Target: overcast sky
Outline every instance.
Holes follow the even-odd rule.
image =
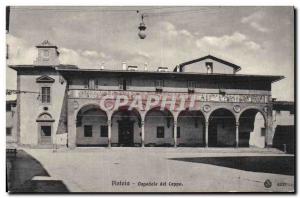
[[[82,68],[99,68],[100,63],[104,63],[106,69],[121,69],[121,63],[125,61],[129,65],[137,65],[141,69],[146,62],[153,71],[160,66],[167,66],[172,70],[177,64],[210,54],[243,67],[239,74],[252,74],[285,75],[285,79],[273,84],[272,89],[272,95],[279,100],[293,100],[294,94],[294,20],[293,7],[151,7],[11,7],[10,31],[7,37],[10,55],[9,64],[32,64],[38,53],[34,46],[46,39],[59,47],[60,54],[60,62],[64,64],[75,64]],[[144,20],[147,27],[146,34],[146,39],[142,40],[137,36],[140,17],[135,10],[139,10],[147,15]],[[11,69],[7,69],[7,88],[15,88],[16,82],[15,74]]]

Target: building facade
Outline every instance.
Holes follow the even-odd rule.
[[[18,144],[34,147],[53,146],[66,146],[70,148],[81,146],[134,146],[138,147],[157,146],[216,147],[247,147],[251,146],[264,147],[271,147],[274,135],[272,112],[273,106],[271,92],[271,84],[283,78],[282,76],[250,75],[236,74],[242,67],[210,55],[177,65],[172,72],[162,66],[155,71],[151,71],[146,68],[140,69],[136,66],[128,66],[124,62],[121,70],[112,70],[106,69],[102,66],[97,69],[81,69],[73,65],[59,65],[59,53],[57,47],[45,40],[41,45],[37,46],[38,56],[33,65],[10,65],[11,68],[17,71],[17,90],[36,92],[31,94],[18,94],[17,101],[17,124],[16,131]]]
[[[17,144],[17,113],[16,104],[16,100],[8,100],[10,101],[6,101],[6,142],[9,148],[10,147],[15,147]]]
[[[291,153],[295,153],[296,138],[295,131],[295,107],[294,102],[286,101],[274,101],[273,104],[273,128],[274,132],[273,143],[273,147],[277,148],[285,152]]]

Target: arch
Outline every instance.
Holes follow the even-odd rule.
[[[183,110],[178,111],[178,115],[177,113],[178,117],[184,112],[188,111],[195,112],[199,112],[205,119],[206,122],[206,115],[203,111],[199,109],[200,110],[196,109],[198,110],[183,109]]]
[[[223,106],[218,106],[214,108],[207,114],[207,120],[208,122],[211,115],[212,114],[216,111],[222,109],[226,110],[232,113],[232,114],[235,118],[235,120],[238,120],[237,115],[233,110],[234,109]]]
[[[105,112],[106,116],[110,115],[108,113],[108,112],[102,109],[101,108],[99,104],[97,103],[86,103],[82,105],[75,110],[75,115],[77,116],[80,110],[82,110],[86,108],[94,108],[92,107],[100,109],[101,111]]]
[[[82,107],[78,109],[76,113],[76,145],[79,146],[108,146],[108,116],[106,111],[102,110],[98,104],[90,103],[91,104],[87,104],[80,106]]]
[[[54,122],[55,121],[52,117],[50,113],[46,112],[42,112],[44,113],[41,113],[38,117],[36,121],[39,122],[44,122],[42,121],[50,122]]]
[[[137,108],[133,108],[130,110],[129,110],[129,106],[127,105],[125,106],[120,106],[118,109],[111,112],[111,118],[113,118],[113,116],[117,113],[121,111],[129,111],[133,112],[135,116],[136,115],[140,120],[144,117],[141,116],[143,115]]]
[[[239,146],[242,147],[248,147],[250,146],[264,148],[265,146],[266,121],[265,113],[258,108],[254,107],[249,107],[245,109],[243,109],[239,115]]]
[[[141,130],[142,120],[142,116],[141,112],[137,109],[133,107],[130,111],[128,106],[120,106],[118,109],[111,112],[112,134],[112,146],[122,146],[126,147],[141,146],[142,144]]]
[[[263,110],[258,107],[254,106],[249,106],[241,110],[239,114],[238,115],[237,120],[239,120],[243,112],[247,111],[248,110],[252,110],[250,109],[256,110],[261,113],[264,119],[265,123],[267,122],[267,116]]]
[[[158,106],[150,109],[146,112],[145,117],[145,146],[154,146],[165,147],[169,147],[174,145],[174,136],[173,138],[174,130],[174,124],[175,116],[174,112],[173,112],[166,108],[165,107],[162,111],[160,106]]]
[[[177,138],[178,146],[190,147],[194,147],[205,146],[205,123],[206,119],[204,114],[202,111],[198,110],[183,110],[178,113],[177,124]]]
[[[209,114],[208,119],[208,146],[211,147],[234,147],[236,144],[236,117],[234,113],[230,110],[226,108],[219,108],[215,109]]]
[[[151,114],[151,111],[164,111],[168,112],[169,115],[172,115],[173,119],[176,118],[176,113],[172,111],[168,110],[170,109],[164,108],[164,110],[161,110],[161,106],[157,105],[157,106],[150,108],[145,114],[145,119],[146,117],[150,112]]]

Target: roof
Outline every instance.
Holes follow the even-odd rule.
[[[81,75],[86,73],[87,74],[91,75],[106,74],[104,75],[111,74],[118,74],[132,76],[143,75],[166,77],[181,77],[190,78],[191,80],[197,78],[197,79],[201,78],[220,79],[235,79],[256,80],[267,80],[271,82],[275,82],[280,80],[284,78],[284,76],[264,75],[258,75],[236,74],[229,74],[215,73],[209,74],[205,73],[189,72],[180,72],[164,71],[166,72],[150,71],[138,70],[134,71],[128,70],[110,70],[88,69],[70,69],[56,68],[56,70],[63,74],[65,74],[67,78],[69,76],[67,75],[75,74],[79,74]]]
[[[273,109],[279,111],[289,111],[294,112],[295,107],[294,102],[290,101],[273,101]]]
[[[6,100],[6,104],[16,104],[17,100],[16,99],[14,100]]]
[[[72,74],[77,75],[83,75],[87,74],[91,76],[99,75],[101,74],[106,75],[110,74],[117,75],[124,75],[131,76],[142,75],[162,77],[171,77],[178,78],[176,77],[188,78],[192,80],[199,79],[220,79],[224,80],[224,79],[247,80],[266,80],[271,82],[275,82],[280,80],[284,78],[284,76],[266,75],[259,75],[237,74],[233,74],[213,73],[209,74],[205,73],[189,72],[180,72],[166,71],[162,72],[145,70],[112,70],[90,69],[81,69],[74,65],[67,65],[49,66],[27,65],[10,65],[9,67],[15,70],[34,69],[48,69],[55,70],[61,73],[67,78]]]
[[[54,69],[58,68],[65,69],[80,69],[75,65],[64,64],[56,65],[35,65],[31,64],[33,65],[9,65],[8,67],[10,68],[19,71],[17,70],[30,69],[37,69],[35,68],[42,69]]]
[[[189,61],[179,64],[180,72],[181,72],[184,66],[189,65],[194,63],[199,62],[206,59],[211,59],[221,63],[227,65],[231,67],[236,71],[242,70],[241,69],[241,67],[239,66],[224,60],[211,55],[209,55],[196,59]],[[176,71],[176,67],[175,67],[173,71]]]

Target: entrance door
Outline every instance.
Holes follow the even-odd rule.
[[[51,136],[51,126],[41,126],[41,130],[40,128],[41,135],[40,133],[41,137],[40,142],[42,144],[51,144],[52,141],[50,140],[52,139]]]
[[[133,129],[133,122],[128,120],[124,120],[126,121],[119,121],[119,142],[120,146],[131,147],[129,146],[134,146],[133,135],[134,130]]]

